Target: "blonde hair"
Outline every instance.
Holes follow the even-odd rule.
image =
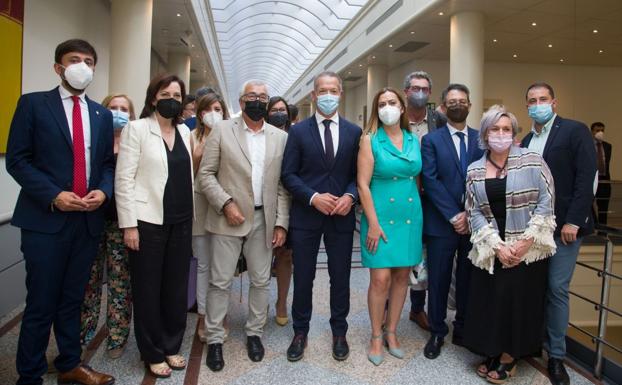
[[[135,120],[135,112],[132,100],[125,94],[110,94],[103,99],[102,103],[101,103],[103,107],[108,108],[112,100],[116,98],[123,98],[127,100],[129,105],[129,119],[131,120]]]

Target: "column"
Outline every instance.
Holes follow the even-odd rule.
[[[367,99],[366,97],[367,105],[367,115],[366,119],[368,120],[371,113],[373,99],[376,93],[381,89],[388,86],[388,81],[387,66],[379,64],[375,64],[373,65],[369,65],[367,73]],[[363,122],[363,126],[367,124],[367,122]]]
[[[190,81],[190,75],[191,59],[189,55],[185,53],[177,52],[170,52],[168,55],[168,67],[169,73],[176,75],[184,82],[186,89],[186,93],[190,92],[189,91]]]
[[[143,107],[146,92],[150,79],[151,39],[152,29],[152,22],[153,0],[111,0],[111,43],[109,89],[109,93],[125,93],[132,99],[138,117]]]
[[[479,129],[481,119],[483,111],[484,64],[484,14],[477,12],[463,12],[452,15],[450,29],[450,83],[463,83],[470,89],[470,97],[472,105],[467,121],[469,126]]]

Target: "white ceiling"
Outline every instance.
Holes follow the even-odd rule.
[[[191,56],[191,72],[190,76],[191,84],[200,85],[209,85],[217,88],[216,78],[209,61],[201,36],[195,25],[191,7],[186,0],[153,0],[152,34],[152,48],[166,64],[170,53],[183,53]]]
[[[387,38],[353,63],[343,73],[344,77],[362,77],[354,85],[366,79],[367,66],[374,63],[385,64],[391,68],[413,60],[449,60],[449,28],[451,15],[463,11],[481,11],[485,16],[485,60],[489,62],[501,62],[609,66],[622,66],[622,0],[447,0],[432,8],[405,28]],[[430,43],[415,52],[406,53],[394,51],[399,47],[410,41]]]
[[[235,96],[246,80],[253,79],[263,80],[267,83],[272,95],[282,95],[368,1],[365,0],[209,0],[227,85],[230,97]]]

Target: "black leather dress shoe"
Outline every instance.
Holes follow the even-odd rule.
[[[436,335],[432,335],[426,344],[424,349],[424,353],[425,357],[429,359],[433,359],[437,358],[440,354],[442,345],[445,343],[443,337]]]
[[[307,336],[303,334],[298,334],[294,336],[294,337],[287,351],[287,357],[288,361],[293,362],[297,361],[303,358],[304,352],[307,342]]]
[[[569,377],[567,372],[563,364],[563,360],[555,358],[549,357],[548,364],[548,368],[549,378],[552,384],[553,385],[569,385],[570,383]]]
[[[222,349],[222,343],[216,343],[214,344],[209,344],[206,359],[206,364],[208,368],[215,372],[219,371],[223,369],[225,363],[223,358]]]
[[[345,336],[339,336],[337,337],[333,337],[332,354],[334,359],[340,361],[346,360],[349,355],[349,347]]]
[[[261,341],[260,337],[256,336],[247,336],[247,351],[249,359],[254,362],[258,362],[262,360],[264,356],[264,348]]]

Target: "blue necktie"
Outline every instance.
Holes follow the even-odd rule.
[[[464,176],[466,176],[467,168],[468,167],[467,160],[467,152],[465,140],[465,134],[462,132],[455,132],[458,137],[460,141],[460,162],[462,174]]]
[[[325,128],[324,132],[325,150],[325,157],[328,163],[332,164],[334,157],[334,148],[333,144],[332,135],[330,128],[331,120],[326,119],[322,121]]]

